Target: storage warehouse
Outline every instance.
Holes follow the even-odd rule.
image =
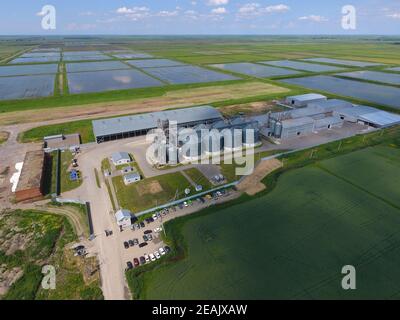
[[[23,166],[17,187],[15,194],[17,202],[23,201],[40,199],[43,195],[43,189],[44,175],[46,162],[45,153],[41,150],[36,151],[32,151],[27,153],[25,157]]]
[[[382,128],[398,124],[400,124],[400,116],[396,114],[391,113],[367,106],[359,106],[361,105],[349,108],[345,108],[334,111],[334,115],[339,117],[345,121],[356,123],[356,122],[378,128]]]
[[[203,123],[211,123],[222,119],[221,113],[216,109],[210,106],[201,106],[197,107],[173,110],[150,113],[109,119],[93,121],[93,130],[97,143],[138,136],[147,134],[149,131],[158,127],[159,121],[177,121],[179,127],[191,127]]]
[[[310,93],[311,94],[307,94],[295,96],[290,96],[285,99],[285,101],[287,104],[297,108],[298,107],[304,107],[308,104],[312,102],[318,102],[322,101],[327,100],[327,97],[320,94]]]

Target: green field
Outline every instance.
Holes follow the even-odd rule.
[[[399,299],[400,234],[398,228],[400,221],[399,190],[400,168],[400,149],[386,145],[366,149],[298,169],[288,171],[282,175],[273,191],[253,200],[223,207],[219,210],[212,209],[196,215],[173,221],[166,226],[166,234],[185,245],[186,257],[171,264],[162,264],[152,271],[140,274],[136,280],[141,282],[140,298],[149,299],[275,299],[279,298],[300,299],[347,299],[366,298]],[[341,289],[341,268],[349,264],[355,266],[357,271],[357,291],[345,291]]]
[[[171,201],[185,197],[184,189],[189,188],[193,189],[188,180],[179,172],[175,173],[167,174],[152,178],[148,178],[128,186],[124,186],[123,178],[120,176],[113,178],[113,183],[115,188],[118,201],[120,207],[131,210],[134,213],[164,204]]]

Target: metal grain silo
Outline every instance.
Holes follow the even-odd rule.
[[[215,155],[219,154],[224,146],[224,141],[223,137],[219,131],[215,129],[211,130],[206,130],[202,131],[202,148],[205,154],[208,155]]]
[[[230,129],[224,129],[221,133],[223,137],[224,141],[224,147],[225,151],[236,151],[241,149],[243,144],[243,139],[242,132],[244,132],[240,129],[228,128]]]

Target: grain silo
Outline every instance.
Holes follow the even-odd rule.
[[[236,151],[241,149],[242,147],[243,139],[242,130],[240,129],[228,128],[223,130],[222,129],[221,135],[223,136],[224,142],[224,150],[227,151]]]
[[[219,155],[224,146],[224,140],[219,130],[213,129],[211,130],[203,130],[202,133],[202,148],[206,156],[207,155]]]

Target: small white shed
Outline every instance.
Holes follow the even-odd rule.
[[[111,159],[113,163],[116,166],[131,163],[132,161],[130,156],[129,153],[125,152],[117,152],[112,154]]]
[[[130,227],[132,224],[132,214],[129,210],[123,209],[116,211],[115,217],[118,225],[124,227]]]
[[[124,183],[125,185],[129,185],[133,183],[137,182],[141,180],[141,177],[139,173],[135,172],[135,173],[128,174],[123,177]]]

